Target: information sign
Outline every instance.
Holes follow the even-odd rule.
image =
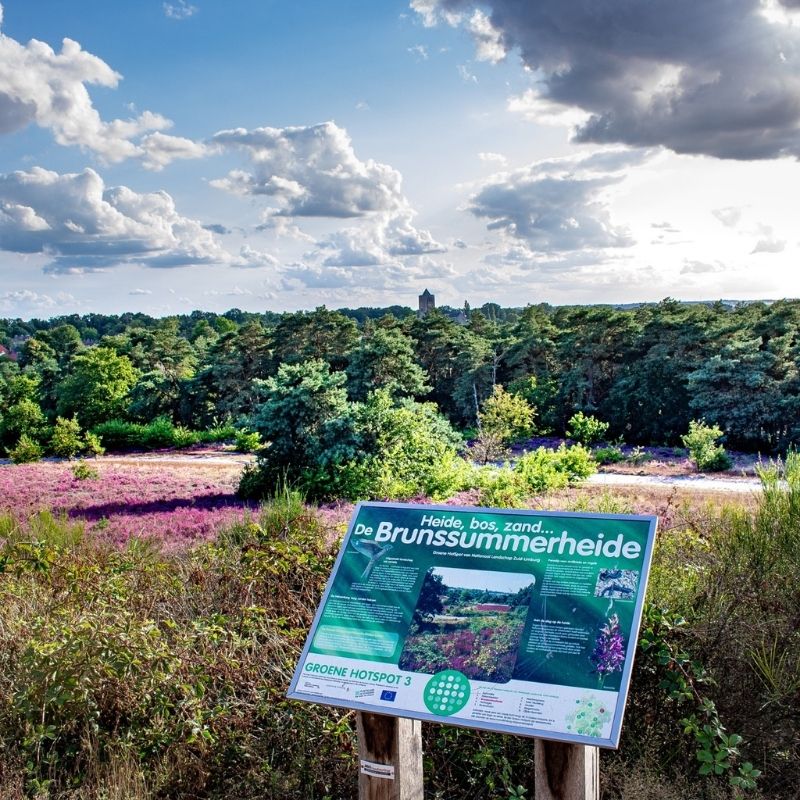
[[[549,512],[363,502],[356,509],[291,684],[290,698],[398,716],[590,745],[617,747],[633,662],[656,529],[655,516]]]

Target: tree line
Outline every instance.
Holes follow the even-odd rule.
[[[264,392],[284,368],[310,363],[324,364],[350,402],[364,402],[378,388],[396,404],[404,399],[432,403],[460,430],[476,428],[483,405],[499,385],[533,406],[538,434],[564,435],[576,411],[608,422],[608,438],[643,445],[677,445],[692,420],[702,419],[725,430],[728,446],[769,453],[784,451],[800,438],[800,301],[785,300],[773,303],[691,304],[668,300],[636,307],[531,305],[517,310],[488,303],[479,309],[438,309],[420,317],[404,306],[259,314],[233,310],[223,315],[201,312],[160,319],[141,314],[68,316],[45,320],[0,320],[0,342],[8,352],[0,356],[0,445],[8,449],[21,434],[52,426],[57,418],[76,419],[85,430],[115,419],[144,424],[160,417],[197,430],[230,423],[245,427],[262,409]]]

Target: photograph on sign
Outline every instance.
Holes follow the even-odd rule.
[[[476,728],[609,747],[618,745],[655,535],[655,516],[585,514],[380,503],[358,504],[290,686],[289,698]]]

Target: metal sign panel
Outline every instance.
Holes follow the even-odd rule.
[[[658,520],[653,516],[570,513],[388,503],[362,503],[357,506],[287,694],[294,699],[487,730],[614,748],[618,746]]]

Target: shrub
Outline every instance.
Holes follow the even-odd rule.
[[[593,452],[593,456],[597,463],[603,465],[618,463],[625,460],[625,456],[620,447],[616,445],[598,448]]]
[[[83,450],[85,443],[81,435],[81,429],[78,421],[75,417],[68,419],[61,417],[57,417],[50,440],[50,446],[54,455],[64,458],[72,459]]]
[[[523,396],[506,392],[500,384],[494,386],[492,395],[486,399],[479,415],[481,433],[498,440],[505,445],[530,437],[534,431],[534,422],[535,410]]]
[[[732,466],[732,462],[722,445],[717,443],[724,435],[718,425],[710,426],[703,421],[690,421],[689,432],[681,437],[682,444],[689,450],[690,457],[700,471],[720,471],[728,469]]]
[[[8,450],[8,455],[12,462],[16,464],[30,463],[38,461],[42,458],[43,452],[41,446],[26,434],[23,433],[14,447]]]
[[[93,456],[99,456],[105,454],[105,449],[102,445],[99,437],[94,433],[90,432],[86,432],[84,438],[84,449],[87,454]]]
[[[585,479],[597,469],[591,453],[581,445],[567,446],[563,444],[556,450],[541,447],[520,457],[513,468],[506,468],[484,471],[480,485],[482,502],[500,507],[511,507],[523,504],[525,500],[533,495],[555,489],[562,488]]]
[[[579,411],[569,419],[566,431],[568,437],[584,445],[589,445],[602,440],[605,436],[609,427],[609,423],[601,421],[591,415],[584,415],[582,411]]]
[[[377,498],[405,499],[421,494],[437,499],[444,499],[471,484],[473,468],[456,452],[462,440],[445,419],[439,415],[434,404],[423,404],[407,399],[395,403],[385,389],[371,394],[366,403],[356,405],[353,414],[354,439],[360,456],[328,471],[324,469],[319,473],[311,470],[306,474],[304,483],[315,496],[324,496],[333,487],[332,495],[349,499]]]
[[[87,464],[85,461],[82,460],[72,466],[72,473],[76,480],[93,480],[98,478],[99,474],[97,470]]]
[[[388,498],[401,499],[424,493],[435,498],[444,498],[469,484],[472,468],[456,453],[463,440],[431,404],[422,404],[406,399],[395,401],[386,389],[372,392],[364,403],[347,402],[342,373],[332,373],[324,362],[311,361],[296,365],[283,365],[275,378],[265,382],[266,400],[254,417],[253,424],[269,443],[259,452],[258,465],[245,471],[239,486],[240,496],[258,498],[270,493],[282,481],[296,485],[313,498]]]
[[[163,449],[173,447],[187,447],[198,443],[202,438],[199,433],[180,425],[176,425],[167,417],[159,417],[147,424],[132,423],[120,420],[112,420],[101,423],[92,429],[92,433],[99,438],[105,448],[110,451],[145,450]]]
[[[263,445],[260,434],[256,431],[252,431],[245,429],[235,430],[234,447],[236,451],[244,453],[256,453]]]
[[[235,439],[239,429],[229,423],[211,426],[209,429],[196,432],[200,442],[209,443],[214,443],[230,441]]]
[[[0,440],[7,444],[18,440],[24,434],[31,440],[42,441],[47,429],[47,422],[44,414],[38,403],[29,398],[23,398],[18,402],[5,409],[0,417]]]

